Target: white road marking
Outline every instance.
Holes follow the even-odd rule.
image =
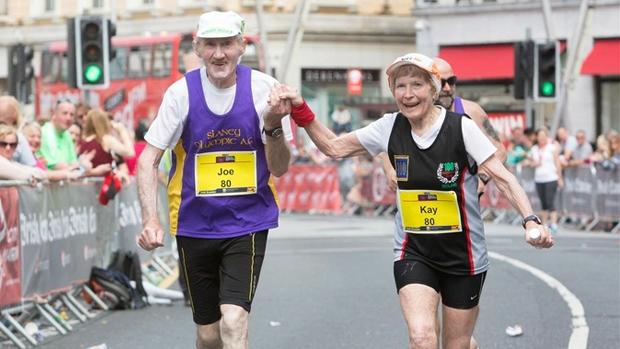
[[[560,282],[548,274],[532,266],[518,260],[493,252],[489,252],[489,257],[502,261],[529,272],[547,284],[551,288],[556,290],[568,305],[572,316],[572,325],[573,329],[568,344],[568,349],[586,349],[588,340],[589,330],[586,320],[584,307],[578,298]]]

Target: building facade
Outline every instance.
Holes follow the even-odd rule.
[[[524,101],[513,99],[514,65],[514,43],[527,39],[525,31],[529,30],[534,41],[559,40],[562,51],[561,60],[564,65],[570,50],[575,49],[578,38],[575,33],[578,26],[581,0],[548,0],[551,11],[546,22],[543,7],[546,0],[472,0],[468,1],[448,0],[417,0],[415,6],[417,46],[420,51],[432,55],[439,55],[451,62],[459,79],[458,89],[465,97],[479,101],[487,110],[523,113]],[[591,141],[598,134],[613,129],[620,132],[620,1],[614,0],[590,0],[584,28],[581,33],[582,49],[577,56],[576,77],[568,94],[563,124],[573,131],[584,129]],[[556,106],[554,102],[535,103],[535,118],[527,125],[538,127],[550,123]]]
[[[308,14],[303,22],[303,42],[294,49],[284,82],[301,89],[306,97],[311,101],[319,116],[326,122],[335,105],[345,103],[353,109],[354,118],[358,123],[369,115],[375,116],[382,111],[394,108],[390,98],[385,79],[385,67],[396,57],[415,50],[414,20],[411,15],[413,0],[307,0]],[[106,15],[116,23],[117,37],[134,36],[155,36],[164,33],[191,33],[195,28],[199,14],[209,10],[231,10],[239,12],[246,20],[246,33],[259,34],[255,0],[129,0],[125,1],[103,0],[80,1],[76,0],[0,0],[0,89],[6,93],[7,61],[7,49],[12,45],[20,42],[33,46],[38,54],[50,42],[66,40],[66,22],[68,18],[82,14]],[[288,34],[295,18],[296,4],[300,1],[262,0],[264,15],[264,29],[267,34],[268,54],[266,58],[274,69],[270,72],[277,76],[283,76],[278,70],[285,55]],[[352,69],[361,72],[361,89],[349,93],[347,88],[348,74]],[[40,72],[40,58],[35,54],[35,71]]]

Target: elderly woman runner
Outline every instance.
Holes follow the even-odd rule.
[[[289,87],[280,88],[280,99],[290,99],[292,106],[291,115],[298,125],[305,128],[310,137],[321,151],[332,158],[344,158],[368,153],[373,156],[386,151],[397,175],[398,212],[395,217],[394,276],[402,310],[408,328],[409,348],[438,348],[439,341],[435,326],[439,301],[442,301],[443,336],[443,348],[469,348],[479,310],[478,304],[489,264],[483,225],[477,195],[477,170],[483,170],[493,178],[502,192],[523,217],[525,231],[538,230],[540,236],[525,234],[526,242],[538,248],[550,248],[553,244],[552,237],[534,214],[525,192],[514,177],[495,156],[496,149],[471,119],[464,115],[454,113],[434,104],[440,90],[440,77],[432,59],[421,54],[411,53],[396,59],[387,69],[388,83],[400,111],[387,114],[365,127],[343,135],[337,136],[317,120],[297,91]]]

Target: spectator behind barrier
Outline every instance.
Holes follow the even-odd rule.
[[[20,130],[23,120],[20,110],[20,104],[13,96],[0,96],[0,124],[3,124],[11,126],[15,128],[17,132],[18,144],[13,156],[13,160],[24,165],[31,166],[36,166],[36,160],[33,156],[31,151],[25,138],[21,133]]]
[[[17,130],[12,126],[6,125],[2,125],[0,125],[0,179],[27,180],[33,183],[46,179],[47,177],[44,171],[36,167],[28,166],[24,165],[12,160],[18,144]]]
[[[594,153],[590,157],[590,162],[601,162],[607,160],[611,158],[611,154],[610,143],[605,135],[599,135],[596,140],[596,149]]]
[[[37,158],[37,167],[43,170],[46,170],[47,179],[51,181],[64,180],[64,179],[71,180],[79,178],[81,174],[77,169],[48,170],[44,158]],[[23,125],[22,131],[25,136],[34,155],[39,150],[41,143],[41,126],[36,122],[30,122]]]
[[[76,149],[68,129],[72,125],[75,112],[75,106],[68,100],[59,100],[50,119],[42,128],[42,134],[41,145],[38,154],[45,158],[47,165],[49,169],[68,169],[79,168],[79,166]]]
[[[94,152],[92,163],[93,169],[85,174],[88,176],[103,176],[109,174],[115,166],[115,155],[121,157],[134,156],[134,151],[132,142],[126,129],[119,123],[110,121],[107,113],[100,109],[92,109],[86,116],[84,134],[79,146],[81,154],[90,152]],[[119,138],[114,137],[113,132],[118,134]]]
[[[577,142],[576,146],[573,151],[570,158],[566,159],[568,161],[567,166],[580,166],[589,163],[589,159],[592,155],[593,151],[591,144],[586,140],[586,134],[584,130],[578,130],[575,136]]]

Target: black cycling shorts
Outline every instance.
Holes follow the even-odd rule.
[[[422,262],[411,260],[401,260],[394,263],[394,274],[396,285],[398,292],[403,287],[410,284],[422,284],[431,287],[441,294],[442,302],[445,306],[460,309],[469,309],[478,305],[480,298],[486,275],[486,271],[476,275],[457,275],[447,274],[434,269]]]
[[[184,273],[193,314],[193,319],[196,324],[205,325],[213,323],[221,319],[220,304],[231,304],[240,306],[249,312],[256,289],[265,253],[268,231],[265,230],[247,235],[233,238],[217,239],[205,239],[176,236],[180,263],[180,272]]]
[[[537,183],[535,184],[537,193],[541,203],[542,210],[549,211],[556,211],[556,197],[558,186],[558,181],[550,181],[552,182]]]

